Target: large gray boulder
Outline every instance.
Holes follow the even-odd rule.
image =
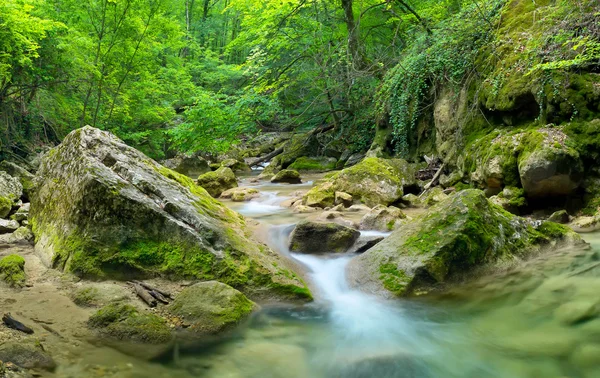
[[[415,221],[406,224],[387,238],[350,262],[348,268],[348,276],[351,284],[363,290],[386,296],[395,295],[407,295],[425,292],[442,287],[447,283],[456,280],[468,278],[477,267],[502,261],[510,261],[528,254],[543,245],[547,247],[559,242],[564,243],[583,244],[580,237],[565,226],[545,221],[535,229],[528,220],[513,215],[487,200],[482,191],[470,189],[461,191],[430,209]]]
[[[354,229],[335,223],[324,223],[308,221],[302,221],[296,225],[290,236],[290,250],[294,252],[299,252],[309,254],[315,253],[338,252],[340,253],[348,251],[360,236],[360,232]]]
[[[289,263],[264,245],[253,239],[244,218],[215,200],[189,178],[163,167],[109,133],[87,126],[69,134],[59,146],[52,150],[43,158],[37,177],[37,189],[32,197],[30,219],[36,242],[35,251],[46,264],[84,277],[128,279],[132,276],[165,276],[172,279],[187,278],[201,280],[220,280],[253,295],[293,297],[310,295],[303,282],[295,275]]]

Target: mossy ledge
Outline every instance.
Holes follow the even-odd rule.
[[[187,177],[161,166],[138,151],[127,146],[111,134],[86,126],[69,134],[59,146],[49,152],[42,161],[36,180],[38,189],[32,197],[30,220],[36,240],[36,251],[46,264],[86,278],[99,279],[130,279],[134,277],[162,276],[173,279],[217,280],[228,284],[252,297],[266,297],[311,299],[310,293],[305,284],[293,271],[286,261],[266,246],[254,240],[244,218],[214,199],[204,190]]]

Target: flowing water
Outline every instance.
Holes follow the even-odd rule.
[[[593,249],[585,251],[564,250],[542,255],[511,272],[491,276],[467,287],[454,290],[438,298],[386,301],[349,287],[345,277],[345,268],[353,255],[322,256],[289,253],[287,240],[295,222],[307,216],[293,213],[280,205],[296,191],[310,185],[257,185],[262,193],[262,197],[247,203],[228,203],[232,208],[269,226],[268,241],[271,246],[305,266],[316,301],[305,305],[268,305],[252,318],[247,326],[220,343],[203,349],[183,350],[175,366],[196,377],[300,378],[317,377],[409,377],[413,378],[438,377],[580,377],[585,378],[600,377],[600,320],[594,317],[600,309],[600,244],[600,236],[586,235]],[[590,313],[581,317],[582,310]]]

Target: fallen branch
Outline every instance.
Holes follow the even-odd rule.
[[[257,159],[250,164],[251,167],[259,164],[265,161],[267,161],[278,155],[282,153],[285,147],[281,147],[264,156]]]
[[[2,320],[7,327],[23,332],[27,334],[33,334],[34,332],[32,329],[24,325],[24,324],[17,320],[13,318],[12,317],[10,313],[8,313],[3,315]]]
[[[149,290],[148,293],[158,301],[164,304],[168,304],[169,303],[167,299],[159,292],[155,290]]]
[[[148,291],[138,283],[134,282],[127,282],[134,287],[136,293],[148,306],[152,307],[156,307],[157,303],[156,299],[150,295]]]
[[[446,163],[443,163],[438,170],[432,179],[429,183],[425,185],[423,192],[421,195],[431,188],[435,183],[438,179],[442,172],[445,167]]]
[[[167,298],[172,298],[171,294],[170,293],[152,286],[140,281],[132,281],[140,285],[149,291],[154,291],[158,293]]]

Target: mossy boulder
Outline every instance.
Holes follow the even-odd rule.
[[[567,211],[565,210],[560,210],[553,213],[548,217],[547,221],[561,224],[565,224],[569,223],[570,219],[570,217]]]
[[[242,161],[235,159],[225,159],[220,163],[221,167],[231,168],[230,169],[235,172],[247,172],[251,171],[251,168],[243,161]]]
[[[525,197],[525,193],[522,188],[510,187],[505,187],[500,193],[496,195],[489,198],[491,202],[500,206],[507,211],[514,214],[519,215],[523,209],[528,205],[527,200]]]
[[[168,159],[162,162],[164,166],[177,172],[190,177],[198,177],[198,176],[211,171],[208,161],[200,156],[196,155],[181,155],[174,158]]]
[[[308,133],[299,133],[292,136],[284,145],[284,149],[282,153],[272,160],[272,164],[279,168],[286,169],[299,158],[309,156],[315,156],[318,154],[320,145],[315,135]]]
[[[388,207],[382,205],[378,205],[372,209],[366,214],[363,216],[360,222],[360,230],[374,230],[386,232],[392,231],[400,226],[402,219],[406,219],[406,215],[398,208],[392,206]]]
[[[221,167],[214,171],[208,172],[199,176],[197,181],[198,185],[205,189],[210,195],[216,198],[220,196],[224,191],[238,186],[236,177],[233,170],[227,167]]]
[[[24,268],[25,264],[25,260],[19,255],[12,254],[4,257],[0,260],[0,279],[6,283],[11,287],[23,287],[26,281],[26,277]]]
[[[69,134],[59,146],[49,152],[43,159],[36,179],[38,184],[31,203],[30,220],[36,240],[35,251],[47,265],[84,277],[100,279],[162,276],[173,279],[219,280],[250,294],[283,297],[311,297],[304,283],[293,272],[286,261],[263,244],[254,240],[244,218],[214,199],[190,178],[163,167],[109,133],[90,127],[85,127]]]
[[[273,183],[281,183],[298,184],[302,182],[299,172],[295,170],[291,169],[283,169],[275,174],[270,181]]]
[[[27,200],[34,188],[34,178],[35,176],[26,169],[19,165],[15,163],[6,160],[1,162],[0,163],[0,170],[7,172],[11,176],[18,179],[22,186],[22,196]]]
[[[249,201],[260,196],[260,192],[256,189],[243,187],[244,188],[235,188],[229,189],[225,191],[221,194],[220,198],[226,199],[230,199],[235,202],[242,202]]]
[[[432,206],[436,204],[445,200],[448,196],[442,189],[441,187],[433,187],[420,195],[421,203],[427,206]]]
[[[443,287],[446,283],[469,278],[480,267],[522,258],[542,247],[551,248],[559,244],[584,244],[579,236],[564,226],[549,222],[542,223],[536,227],[527,220],[513,215],[487,200],[482,191],[470,189],[461,191],[435,206],[414,221],[406,224],[383,241],[349,263],[348,270],[349,280],[353,286],[386,296],[419,294]]]
[[[331,157],[307,157],[303,156],[296,159],[288,168],[299,171],[318,172],[325,172],[333,170],[336,168],[337,160]]]
[[[0,218],[4,218],[9,215],[13,207],[21,197],[23,193],[23,187],[20,181],[16,178],[10,175],[4,171],[0,171]]]
[[[54,371],[57,365],[51,356],[47,353],[39,342],[29,341],[16,341],[14,342],[5,342],[0,345],[0,361],[6,363],[10,362],[24,369],[40,369],[48,371]]]
[[[342,253],[348,251],[352,245],[356,242],[360,235],[360,231],[335,223],[324,223],[309,221],[302,221],[296,225],[290,236],[290,251],[308,254],[333,252]]]
[[[334,174],[324,182],[312,188],[305,196],[306,205],[316,207],[330,206],[334,203],[336,190],[352,195],[354,199],[359,200],[369,206],[384,205],[389,205],[399,200],[404,195],[404,187],[416,185],[414,167],[402,159],[385,159],[373,157],[369,157],[357,164]]]
[[[198,335],[216,334],[231,329],[249,317],[258,306],[240,292],[225,284],[215,281],[209,281],[195,284],[186,288],[176,296],[173,302],[168,308],[168,312],[181,320],[188,330]]]

